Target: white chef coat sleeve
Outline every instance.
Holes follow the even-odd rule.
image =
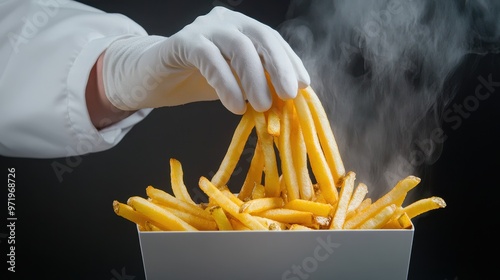
[[[99,131],[92,125],[86,105],[85,90],[90,71],[99,56],[111,42],[123,36],[138,35],[147,35],[146,31],[139,25],[124,15],[104,12],[77,2],[66,0],[0,0],[0,69],[0,155],[14,157],[47,158],[65,157],[103,151],[117,145],[130,129],[148,115],[151,109],[141,110],[119,122]]]

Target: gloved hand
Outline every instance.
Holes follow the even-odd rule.
[[[283,99],[290,99],[296,96],[299,87],[309,86],[310,78],[300,59],[276,30],[242,14],[222,7],[215,7],[206,15],[198,17],[195,21],[170,37],[154,36],[130,37],[118,39],[111,44],[104,54],[103,67],[103,78],[105,93],[112,104],[121,110],[135,110],[143,108],[153,108],[178,105],[193,102],[220,99],[223,105],[235,114],[243,114],[246,110],[246,99],[256,111],[264,111],[270,108],[272,101],[265,75],[266,70],[269,74],[273,85],[279,97]]]

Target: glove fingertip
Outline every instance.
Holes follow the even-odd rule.
[[[282,77],[279,81],[278,83],[274,83],[274,86],[277,94],[281,99],[286,100],[295,98],[297,94],[299,86],[300,81],[298,82],[297,80],[293,79],[287,79]]]
[[[234,102],[227,102],[227,104],[222,103],[228,110],[234,114],[238,115],[242,115],[246,112],[247,108],[247,106],[246,102],[236,102],[232,101]]]
[[[259,112],[264,112],[270,109],[272,105],[272,101],[269,97],[269,99],[261,100],[258,102],[251,103],[252,108],[256,111]]]
[[[299,74],[298,81],[298,87],[302,89],[307,87],[310,86],[311,80],[309,74],[306,72],[304,73]]]

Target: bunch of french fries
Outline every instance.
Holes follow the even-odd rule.
[[[195,203],[184,183],[182,165],[177,159],[170,159],[170,169],[172,194],[152,186],[146,188],[147,197],[131,196],[126,203],[112,201],[115,214],[135,223],[143,231],[279,230],[360,229],[407,229],[412,227],[411,219],[423,213],[447,206],[443,199],[435,196],[421,199],[410,203],[404,203],[408,193],[419,184],[420,178],[411,175],[402,179],[387,193],[374,201],[368,196],[368,187],[362,182],[356,183],[356,174],[352,171],[346,172],[330,123],[320,100],[312,87],[299,90],[296,99],[283,101],[275,96],[272,108],[265,112],[258,112],[249,107],[236,128],[227,151],[218,170],[211,179],[201,175],[198,187],[208,196],[208,202]],[[231,192],[227,184],[239,161],[251,133],[257,133],[257,142],[245,179],[238,193]]]

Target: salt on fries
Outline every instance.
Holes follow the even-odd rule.
[[[236,128],[228,149],[217,172],[211,179],[201,175],[198,186],[209,198],[208,203],[197,203],[193,201],[183,181],[182,163],[175,159],[170,160],[172,194],[152,186],[146,188],[147,198],[133,196],[125,203],[113,200],[113,209],[116,214],[136,224],[141,231],[266,230],[309,230],[326,229],[331,230],[354,229],[406,229],[412,226],[411,219],[430,210],[447,207],[442,198],[434,196],[403,205],[408,193],[420,183],[420,178],[413,176],[404,177],[386,194],[375,200],[367,197],[368,187],[362,182],[356,183],[356,174],[352,171],[346,171],[329,121],[320,100],[312,88],[299,89],[296,99],[284,101],[277,98],[274,91],[273,107],[265,112],[258,112],[249,107]],[[239,192],[235,194],[230,191],[227,184],[240,158],[251,133],[256,133],[257,141],[247,174]]]

